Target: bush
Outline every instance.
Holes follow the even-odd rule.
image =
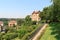
[[[32,25],[36,25],[37,21],[32,21]]]
[[[0,40],[2,40],[2,36],[4,35],[0,33]]]
[[[18,36],[20,39],[26,34],[26,30],[25,29],[21,29],[17,32],[19,33]]]
[[[38,27],[37,28],[34,24],[35,29],[29,33],[25,34],[21,40],[27,40],[32,39],[30,38],[34,35],[33,34]]]
[[[7,34],[3,36],[3,39],[7,40],[11,40],[19,36],[18,35],[17,33],[9,33],[11,34]]]

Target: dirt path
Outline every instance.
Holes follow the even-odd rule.
[[[44,24],[44,26],[39,30],[41,31],[37,31],[39,32],[34,36],[32,40],[37,40],[38,38],[39,37],[40,37],[42,32],[46,27],[48,24]]]

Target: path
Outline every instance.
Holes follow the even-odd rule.
[[[47,24],[44,24],[44,25],[37,33],[33,38],[32,40],[37,40],[39,36],[40,38],[42,31],[46,28]]]

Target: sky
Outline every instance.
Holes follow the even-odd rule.
[[[42,11],[44,7],[46,7],[50,5],[51,5],[51,0],[0,0],[0,18],[23,18],[27,16],[27,15],[31,15],[34,10],[40,11],[38,10]]]

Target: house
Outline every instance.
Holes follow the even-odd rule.
[[[3,22],[1,20],[0,22],[0,26],[3,26]]]
[[[3,29],[3,23],[4,22],[0,21],[0,33]]]
[[[32,21],[40,21],[41,18],[39,17],[40,11],[33,11],[33,12],[31,16]]]
[[[17,25],[17,21],[15,20],[11,20],[8,22],[8,26],[10,26],[8,27],[15,26]]]

